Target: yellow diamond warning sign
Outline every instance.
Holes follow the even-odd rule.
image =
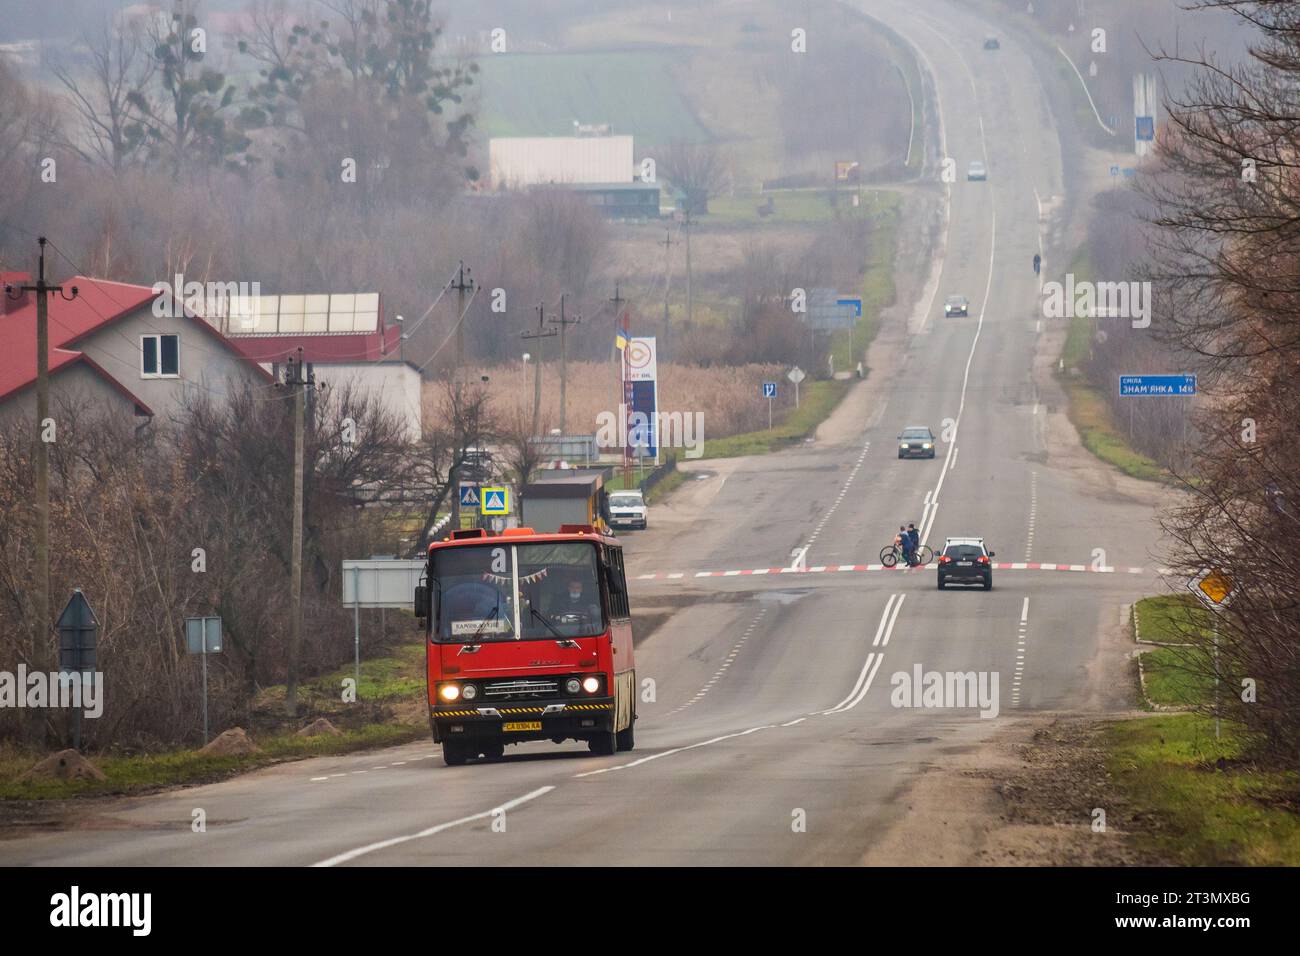
[[[1217,569],[1204,569],[1188,581],[1189,589],[1210,609],[1217,610],[1227,605],[1234,587],[1232,580]]]

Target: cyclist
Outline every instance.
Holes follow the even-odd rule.
[[[894,545],[897,553],[901,554],[906,562],[910,565],[911,561],[910,551],[911,547],[911,538],[904,525],[900,525],[899,531],[894,540]]]
[[[908,541],[908,549],[907,553],[909,566],[915,566],[918,562],[917,554],[919,547],[919,532],[916,528],[914,523],[908,523],[906,534]]]

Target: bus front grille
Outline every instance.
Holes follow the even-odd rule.
[[[488,682],[484,687],[484,697],[495,699],[537,698],[558,695],[559,681],[550,679],[522,679],[518,680]]]

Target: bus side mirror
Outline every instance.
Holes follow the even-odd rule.
[[[419,585],[415,588],[414,597],[414,609],[417,620],[425,620],[429,615],[429,589],[427,585]]]

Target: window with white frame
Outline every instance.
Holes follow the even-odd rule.
[[[141,336],[142,348],[141,371],[142,378],[156,378],[179,377],[179,334],[150,334]]]

